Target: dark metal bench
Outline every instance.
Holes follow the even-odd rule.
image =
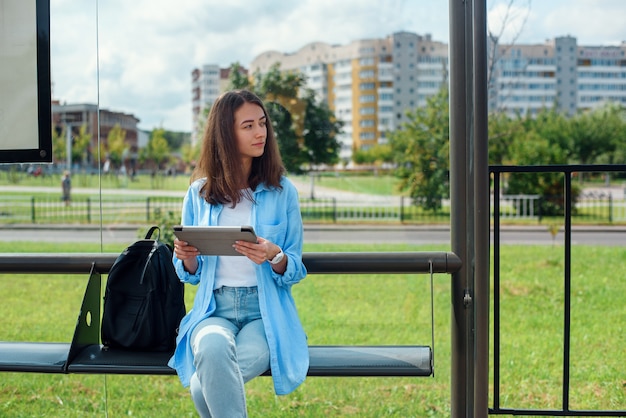
[[[0,371],[11,372],[109,374],[176,374],[166,364],[172,353],[138,352],[108,349],[100,345],[101,274],[107,274],[117,255],[100,253],[60,254],[0,254],[0,273],[34,274],[39,273],[90,273],[72,342],[66,343],[0,341]],[[433,374],[433,352],[430,346],[404,345],[400,346],[309,346],[310,360],[309,376],[429,376]],[[455,254],[447,252],[392,252],[388,253],[304,253],[303,260],[310,274],[435,273],[453,273],[461,267],[461,261]]]

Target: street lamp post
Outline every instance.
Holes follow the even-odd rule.
[[[72,156],[72,125],[74,124],[66,122],[66,169],[71,172]]]
[[[76,120],[77,118],[73,115],[65,114],[61,121],[65,124],[66,132],[66,169],[71,172],[72,164],[72,131],[73,127],[77,126],[81,126],[82,122]]]

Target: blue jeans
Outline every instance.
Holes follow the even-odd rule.
[[[191,342],[196,370],[190,381],[190,392],[195,406],[201,417],[224,418],[247,417],[246,399],[244,383],[261,374],[269,369],[269,351],[259,307],[257,287],[222,287],[214,291],[216,310],[212,316],[200,322],[195,328],[191,337]]]

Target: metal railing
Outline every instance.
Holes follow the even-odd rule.
[[[141,223],[152,222],[162,214],[172,212],[176,219],[180,214],[182,198],[167,196],[107,197],[101,200],[87,197],[77,197],[68,205],[59,199],[35,196],[6,196],[0,196],[0,223],[29,223],[38,224],[79,223],[88,224],[102,220],[103,224],[118,223]],[[391,224],[450,223],[450,207],[448,201],[444,201],[440,210],[434,212],[422,209],[419,201],[409,197],[396,197],[378,198],[374,201],[342,200],[338,198],[301,199],[300,204],[303,220],[312,223],[386,223]],[[572,222],[582,224],[626,224],[626,201],[623,193],[617,194],[608,190],[584,191],[578,195],[572,214]],[[547,199],[563,201],[563,195],[549,197],[531,194],[500,195],[497,206],[491,193],[491,218],[494,219],[494,208],[498,207],[499,218],[508,222],[525,222],[546,223],[555,218],[542,211],[542,202]]]
[[[552,166],[490,166],[490,172],[493,177],[494,195],[498,196],[500,192],[500,185],[504,176],[511,173],[563,173],[563,183],[564,195],[562,196],[564,229],[565,233],[564,242],[564,256],[563,325],[561,409],[539,409],[505,408],[501,407],[501,311],[502,307],[501,294],[503,278],[501,273],[500,264],[501,247],[500,240],[500,222],[501,216],[494,216],[493,261],[493,326],[494,330],[493,355],[493,404],[489,409],[490,414],[522,415],[529,416],[626,416],[626,410],[575,410],[570,407],[571,371],[571,324],[572,278],[571,268],[572,220],[574,209],[573,202],[575,198],[573,194],[572,179],[574,173],[581,173],[626,172],[626,165],[554,165]],[[495,199],[493,210],[495,214],[500,213],[500,199]]]
[[[76,197],[67,205],[59,199],[35,196],[31,197],[9,196],[0,196],[0,223],[24,223],[43,224],[76,223],[88,224],[102,220],[103,224],[118,223],[142,223],[154,221],[160,213],[172,212],[179,216],[183,199],[176,197],[159,196],[139,197],[108,197],[102,200],[86,197]]]

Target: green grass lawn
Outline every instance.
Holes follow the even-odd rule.
[[[96,174],[89,174],[77,172],[72,174],[72,188],[100,188],[104,189],[159,190],[180,190],[185,191],[189,184],[189,175],[185,174],[179,174],[175,176],[159,175],[152,176],[147,174],[138,175],[132,180],[128,177],[113,175],[103,175],[100,177]],[[52,174],[38,177],[30,176],[23,172],[13,173],[6,171],[0,172],[0,185],[15,185],[29,187],[47,187],[58,188],[60,194],[61,188],[61,174]]]
[[[136,176],[133,181],[115,175],[103,176],[100,180],[97,175],[74,173],[72,177],[72,186],[76,188],[94,188],[113,189],[150,190],[154,189],[163,190],[179,190],[184,192],[189,184],[189,174],[179,174],[175,176],[169,176],[159,175],[154,177],[146,174]],[[315,177],[315,186],[321,186],[334,189],[379,195],[396,195],[400,194],[397,189],[398,179],[390,175],[366,176],[339,174],[326,174]],[[6,173],[0,172],[0,185],[16,185],[34,187],[51,187],[61,189],[61,175],[50,175],[43,177],[37,177],[29,176],[23,173],[11,177]],[[306,175],[294,176],[289,175],[293,178],[305,184],[310,184],[310,177]]]
[[[386,196],[393,195],[407,195],[406,191],[403,193],[398,189],[399,182],[398,178],[388,174],[374,175],[353,175],[342,173],[325,173],[321,175],[314,176],[314,187],[322,187],[352,192]],[[306,184],[310,184],[311,180],[309,175],[303,175],[301,176],[294,176],[294,178]]]
[[[563,312],[563,248],[559,246],[508,246],[502,246],[501,311],[502,316],[500,405],[505,408],[536,408],[549,409],[561,407]],[[435,376],[426,378],[310,378],[292,394],[282,397],[274,396],[270,377],[260,377],[247,385],[250,416],[275,417],[445,417],[450,416],[450,276],[441,274],[435,276]],[[430,288],[428,275],[312,275],[294,287],[294,293],[310,344],[407,344],[430,345]],[[623,301],[626,290],[623,272],[626,267],[626,253],[619,247],[574,246],[572,250],[572,288],[571,409],[626,409],[626,396],[624,374],[626,335]],[[88,417],[95,416],[175,417],[196,416],[189,395],[174,376],[55,375],[20,373],[0,373],[0,416],[23,417]],[[86,275],[0,275],[0,339],[15,341],[70,341],[87,279]],[[0,252],[100,252],[99,244],[72,245],[19,243],[0,243]],[[448,250],[446,246],[370,245],[337,245],[307,244],[304,251],[363,251]],[[120,252],[124,245],[107,245],[104,252]],[[186,296],[189,308],[196,288],[188,287]]]

